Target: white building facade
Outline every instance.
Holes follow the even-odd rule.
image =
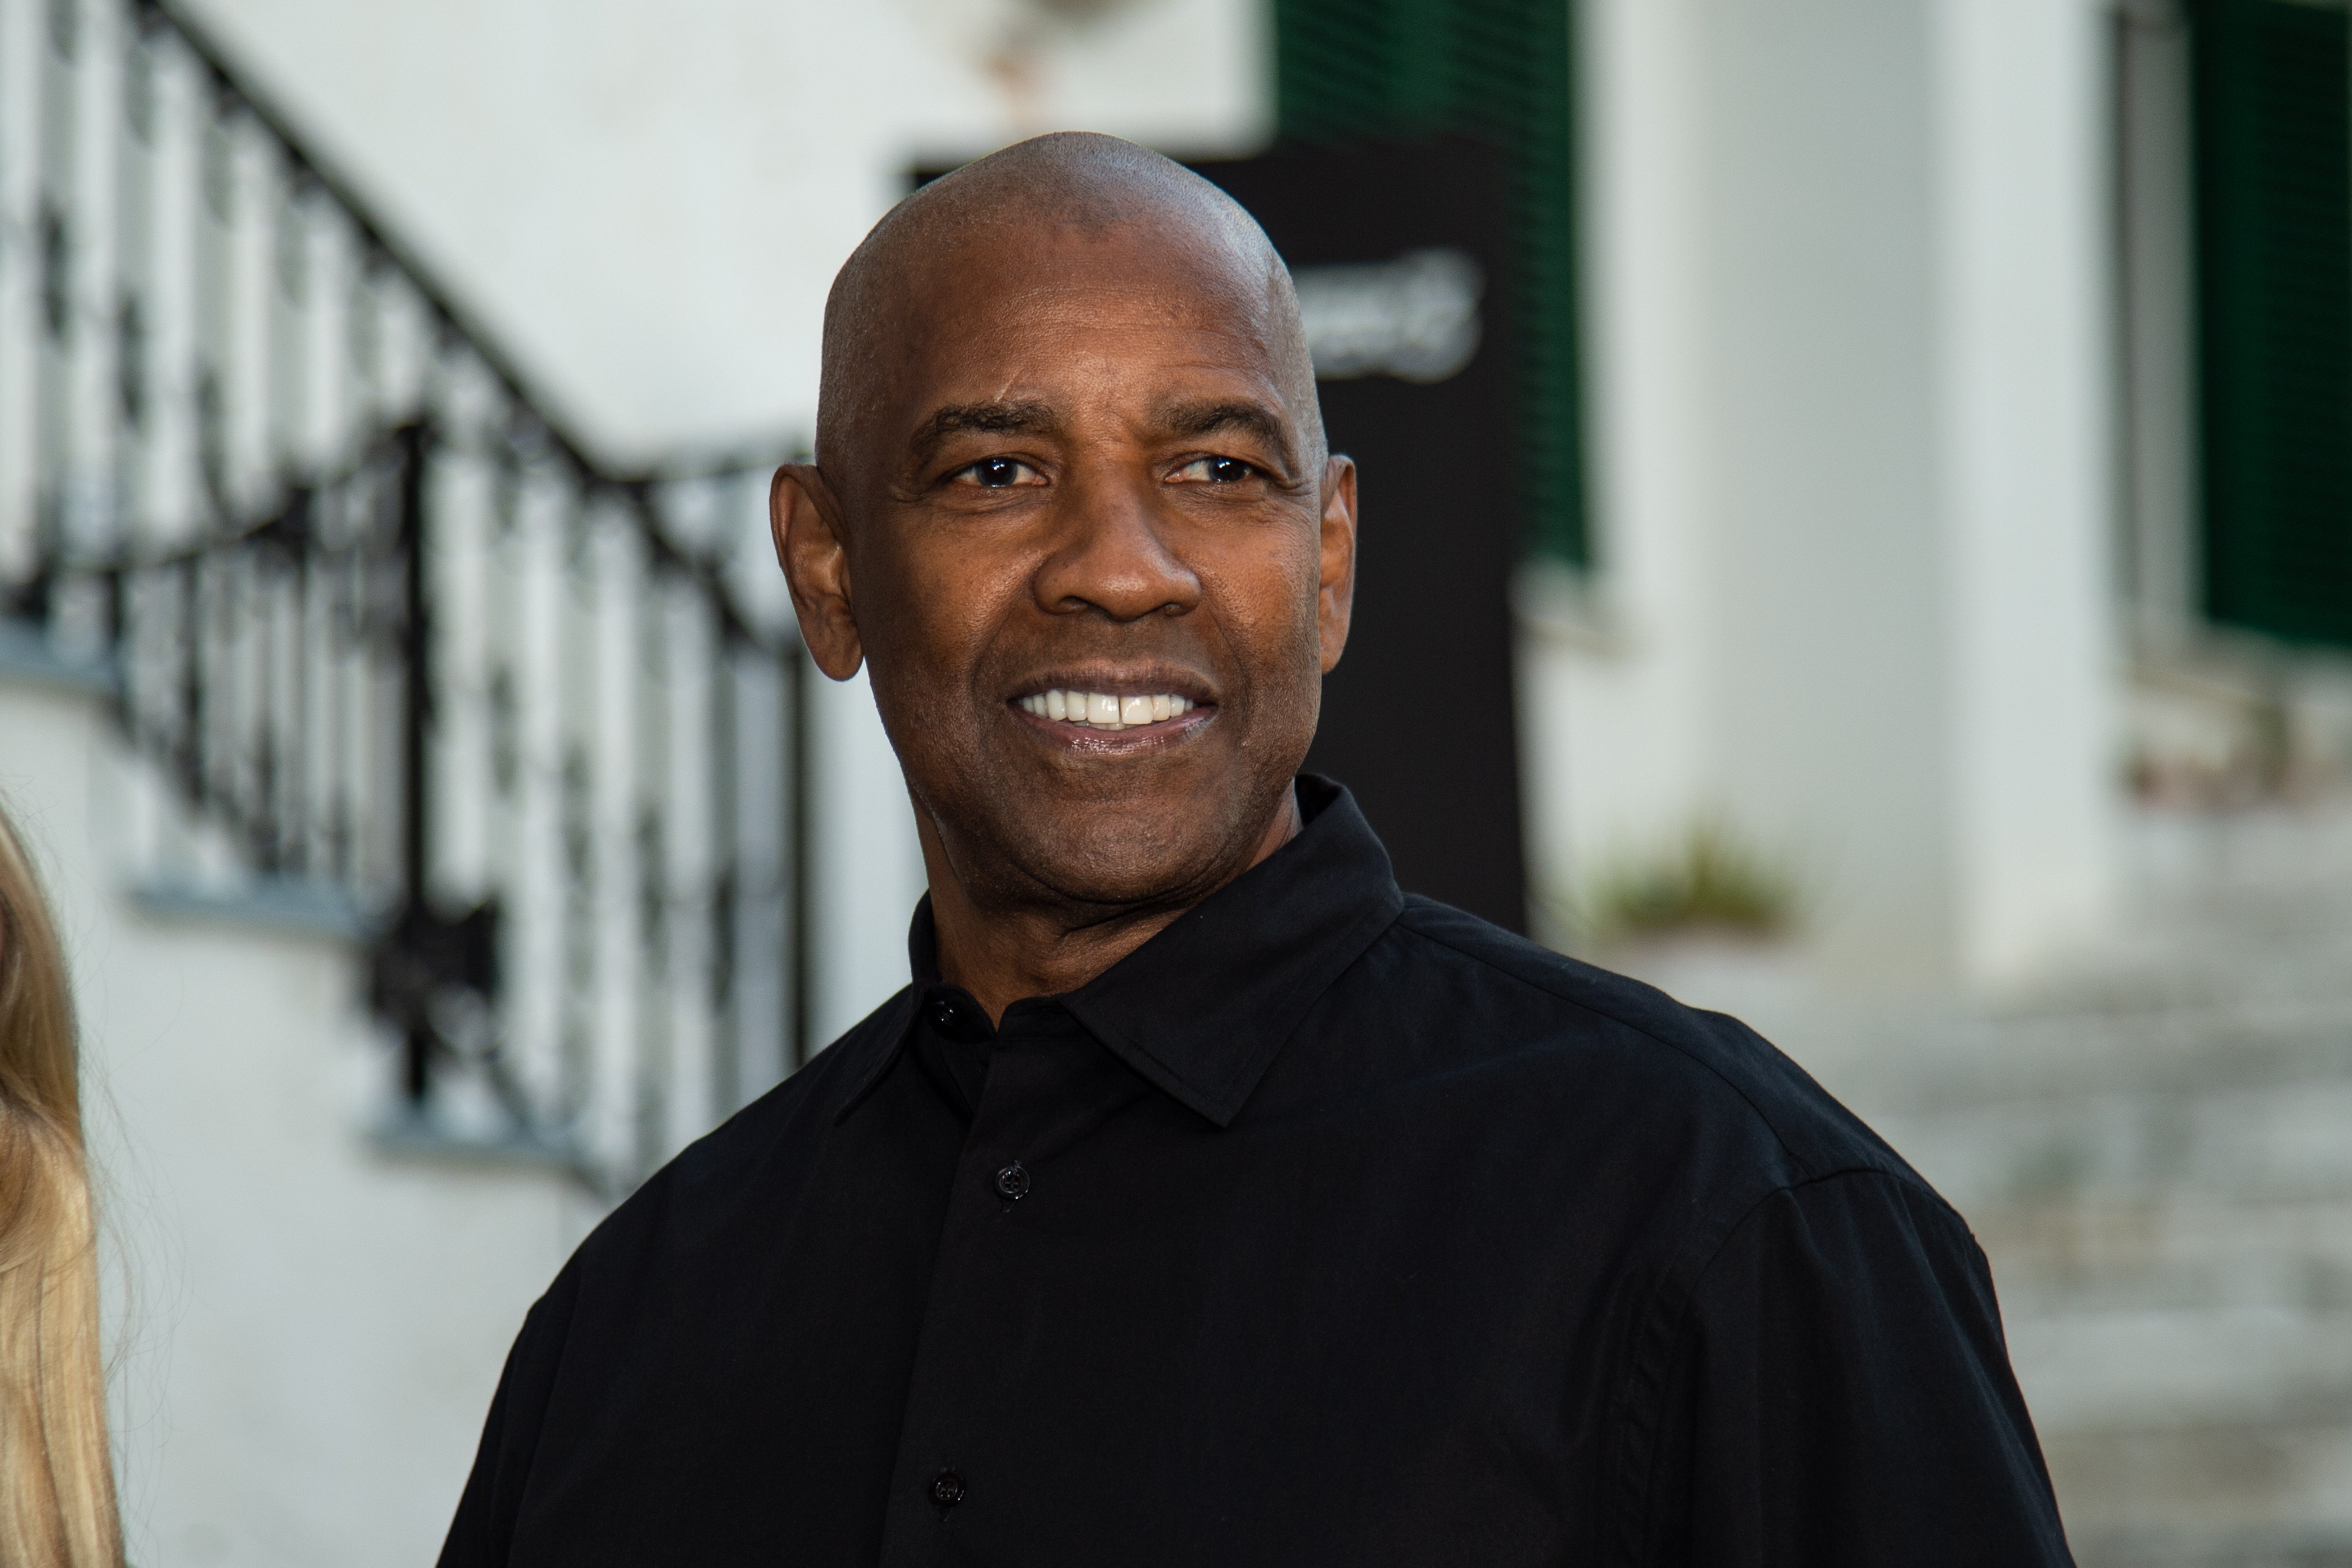
[[[1576,58],[1589,568],[1531,565],[1517,603],[1527,841],[1538,899],[1572,909],[1601,868],[1718,823],[1792,868],[1801,910],[1774,961],[1825,995],[1905,994],[2012,985],[2101,938],[2119,918],[2129,654],[2120,608],[2113,7],[2100,0],[1582,0],[1559,16]],[[1272,23],[1260,0],[878,0],[849,5],[700,0],[658,6],[522,0],[189,0],[186,12],[456,296],[581,444],[617,469],[804,440],[813,419],[821,306],[832,272],[918,167],[958,161],[1044,129],[1103,129],[1189,157],[1247,153],[1276,134]],[[527,1304],[606,1201],[560,1169],[368,1142],[391,1084],[350,932],[269,920],[266,897],[164,907],[131,823],[168,784],[124,746],[86,668],[20,637],[0,667],[0,787],[47,859],[72,941],[131,1306],[117,1314],[127,1501],[135,1562],[383,1565],[428,1558],[455,1498],[502,1352]],[[904,922],[923,879],[903,790],[863,684],[812,688],[807,713],[809,1030],[827,1040],[904,982]],[[46,5],[0,0],[0,420],[31,425],[31,348],[42,172],[31,163]],[[30,447],[0,428],[0,493],[22,500]],[[672,1146],[728,1107],[723,1098],[661,1132]],[[122,23],[107,0],[80,0],[93,37]],[[31,537],[30,504],[12,501],[0,538]]]
[[[1591,0],[1581,14],[1587,173],[1589,391],[1597,567],[1591,580],[1531,594],[1526,691],[1537,843],[1561,879],[1718,816],[1796,868],[1816,973],[1841,990],[2013,979],[2101,931],[2114,902],[2120,655],[2113,629],[2105,8],[2086,0],[1766,5],[1736,0]]]

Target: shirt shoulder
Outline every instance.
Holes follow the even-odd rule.
[[[844,1248],[842,1216],[807,1200],[835,1118],[904,1028],[907,994],[903,992],[782,1083],[677,1155],[615,1208],[581,1244],[523,1324],[500,1383],[473,1475],[442,1559],[446,1568],[520,1562],[622,1561],[603,1550],[583,1556],[579,1535],[630,1510],[617,1497],[676,1499],[687,1484],[665,1467],[688,1468],[701,1486],[714,1453],[740,1454],[725,1435],[748,1429],[741,1411],[791,1404],[776,1388],[797,1369],[761,1357],[748,1334],[773,1332],[782,1343],[814,1343],[822,1336],[785,1315],[797,1279],[829,1280]],[[697,1446],[671,1436],[655,1452],[643,1446],[643,1432],[687,1409],[699,1413]]]
[[[1466,1068],[1484,1060],[1546,1081],[1569,1078],[1587,1092],[1613,1089],[1666,1130],[1672,1127],[1749,1167],[1738,1184],[1758,1193],[1851,1171],[1881,1173],[1930,1189],[1881,1138],[1780,1050],[1737,1018],[1685,1005],[1653,986],[1564,955],[1451,907],[1414,895],[1363,966],[1362,981],[1406,1014],[1427,1014],[1426,997],[1445,996],[1453,1003],[1447,1030]]]
[[[744,1224],[770,1222],[777,1198],[798,1188],[828,1126],[856,1096],[877,1067],[895,1047],[912,994],[903,989],[809,1060],[807,1064],[687,1148],[652,1175],[594,1229],[577,1251],[571,1266],[593,1283],[625,1281],[654,1255],[682,1264],[738,1244]]]

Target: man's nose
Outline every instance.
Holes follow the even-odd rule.
[[[1119,623],[1138,620],[1155,614],[1183,614],[1197,606],[1202,592],[1199,578],[1170,546],[1166,519],[1160,514],[1156,482],[1150,476],[1073,475],[1064,485],[1057,546],[1038,571],[1034,588],[1041,608],[1062,615],[1091,608]]]

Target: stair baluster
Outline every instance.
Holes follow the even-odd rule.
[[[151,889],[332,918],[365,943],[366,997],[391,1060],[387,1143],[555,1160],[614,1194],[801,1062],[806,1053],[804,650],[760,555],[768,452],[617,473],[588,455],[478,322],[190,18],[162,0],[0,0],[0,610],[14,643],[111,681],[123,735],[154,787],[130,870]]]

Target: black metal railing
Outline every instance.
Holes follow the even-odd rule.
[[[593,460],[454,300],[186,17],[159,0],[0,0],[0,612],[38,627],[61,654],[109,668],[146,791],[131,824],[142,878],[229,888],[292,888],[345,914],[370,944],[368,1002],[394,1051],[393,1136],[541,1152],[617,1190],[798,1064],[806,1049],[804,655],[760,544],[767,462],[726,458],[619,476]]]

